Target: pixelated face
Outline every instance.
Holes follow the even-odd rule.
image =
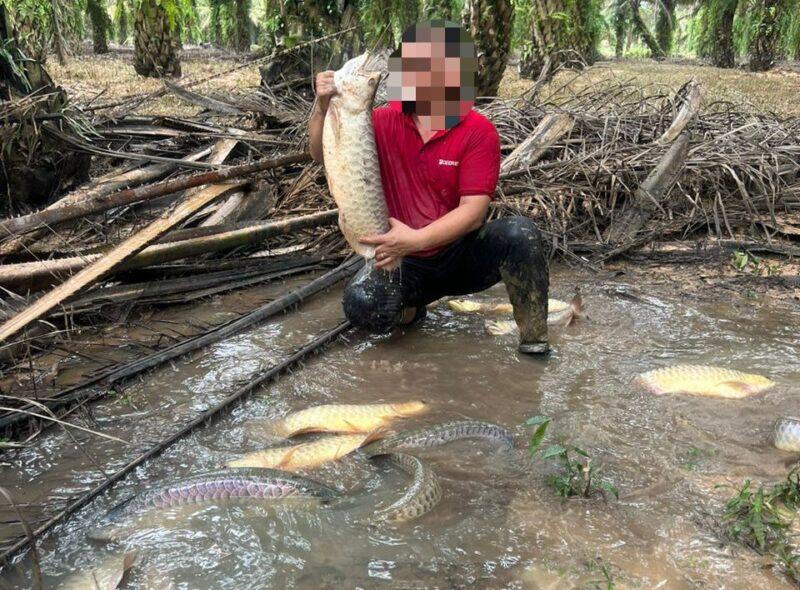
[[[475,97],[475,77],[477,66],[474,44],[464,30],[456,24],[445,21],[432,21],[413,26],[404,33],[401,46],[389,59],[389,75],[387,79],[387,99],[391,101],[401,101],[404,113],[414,113],[428,122],[433,130],[453,128],[472,107]]]

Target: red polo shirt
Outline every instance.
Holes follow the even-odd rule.
[[[471,109],[454,128],[436,132],[427,143],[423,142],[411,115],[403,114],[398,103],[373,110],[373,120],[383,188],[390,215],[415,229],[423,227],[440,218],[457,207],[462,196],[486,194],[493,198],[498,179],[500,162],[500,146],[498,133],[492,123],[483,116]],[[418,256],[431,256],[443,248],[414,253]]]

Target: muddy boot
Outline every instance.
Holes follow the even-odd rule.
[[[547,319],[548,309],[549,270],[546,257],[544,240],[539,230],[530,219],[518,217],[508,219],[504,234],[508,244],[507,253],[500,267],[500,274],[506,286],[514,312],[514,318],[520,330],[519,352],[525,354],[545,354],[549,352]]]

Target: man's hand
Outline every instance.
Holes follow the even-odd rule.
[[[322,112],[326,112],[331,98],[337,92],[334,83],[334,71],[329,70],[318,73],[315,80],[315,91],[319,107]]]
[[[361,243],[377,246],[375,255],[377,268],[390,268],[397,265],[404,256],[424,249],[419,230],[414,229],[394,218],[389,218],[390,230],[384,234],[365,237],[359,240]]]

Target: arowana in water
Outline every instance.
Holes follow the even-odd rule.
[[[263,428],[275,436],[284,437],[291,437],[301,433],[314,432],[363,433],[373,432],[387,426],[392,420],[421,414],[427,411],[427,405],[421,401],[411,401],[395,404],[335,404],[315,406],[292,413],[281,419],[264,421]]]
[[[227,467],[236,468],[250,467],[273,468],[289,471],[312,469],[328,462],[338,460],[351,453],[365,444],[381,437],[378,433],[330,436],[317,440],[297,445],[272,448],[254,452],[245,455],[239,459],[227,463]]]
[[[774,429],[773,438],[774,446],[781,450],[792,452],[800,452],[800,418],[786,417],[777,420]]]
[[[635,379],[634,383],[655,394],[676,393],[682,393],[706,396],[739,399],[767,390],[775,385],[773,381],[760,375],[750,374],[735,370],[703,365],[678,365],[654,370],[641,374]]]

